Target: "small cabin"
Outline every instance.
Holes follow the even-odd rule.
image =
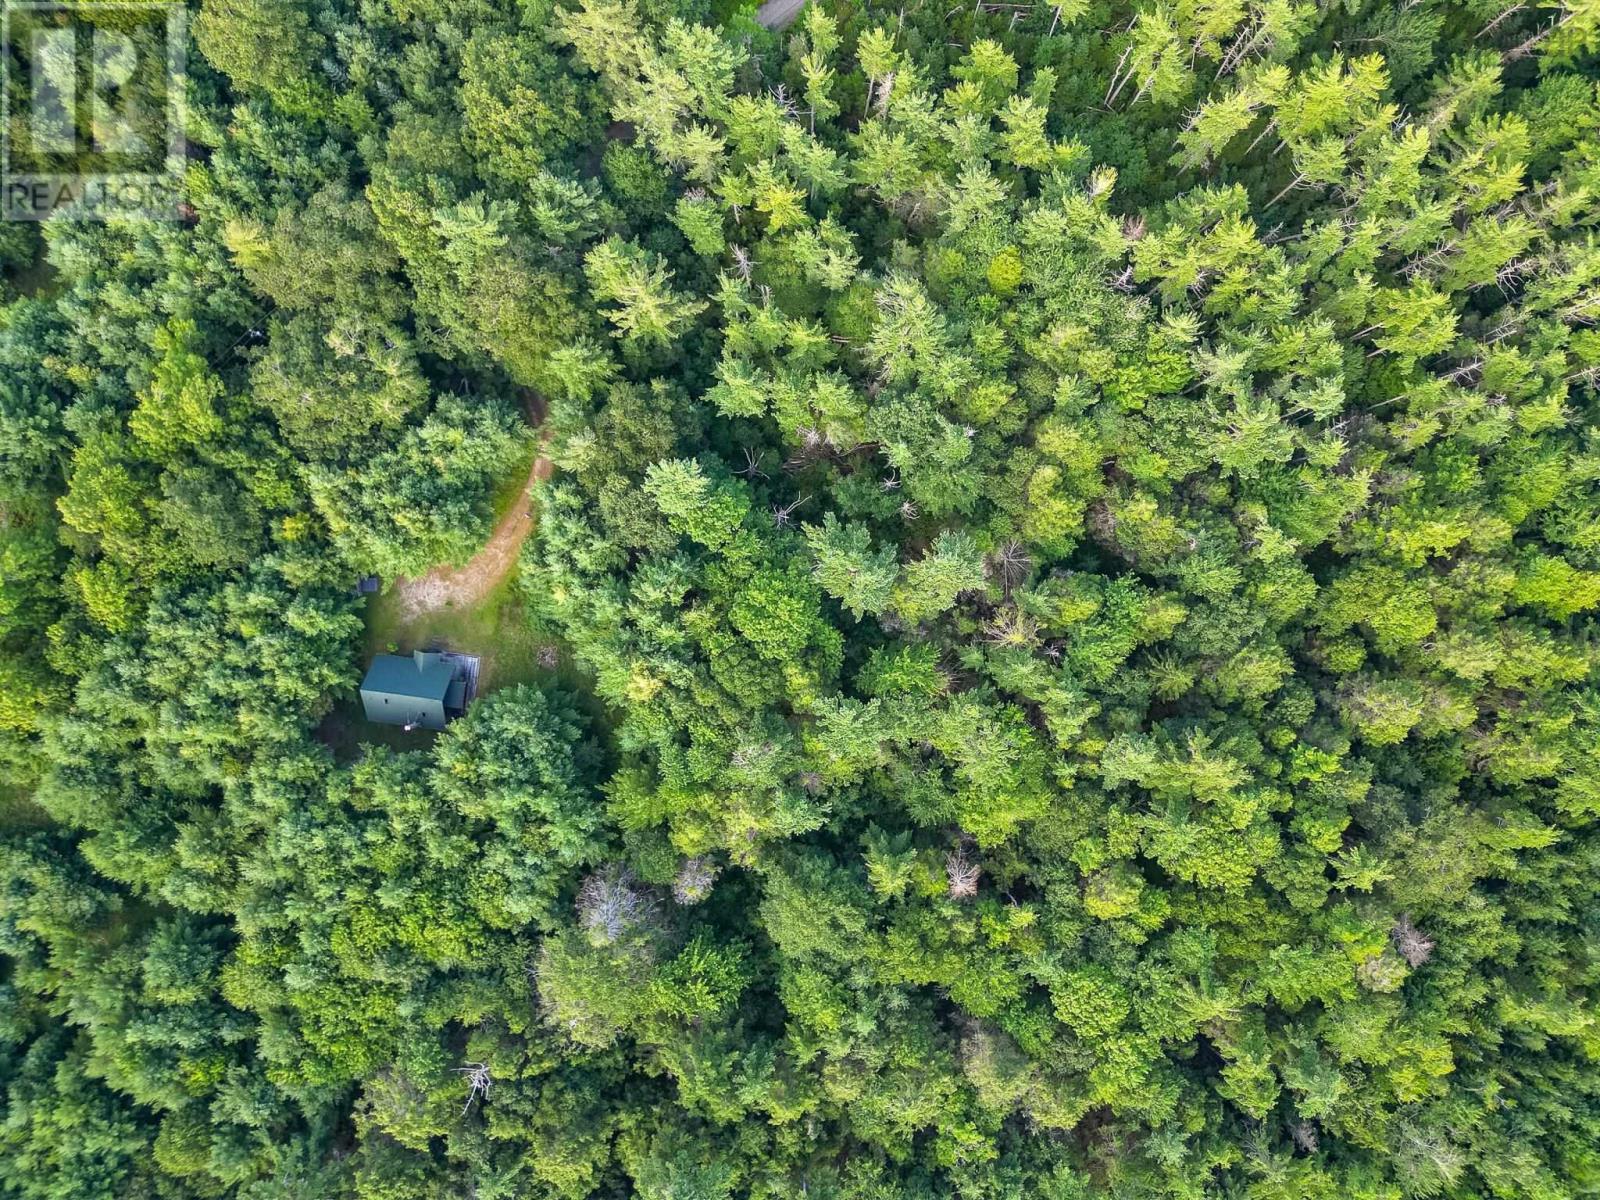
[[[370,721],[416,729],[442,730],[450,719],[461,715],[472,698],[479,662],[473,657],[442,652],[419,650],[410,655],[376,655],[362,683],[361,697],[366,718]]]

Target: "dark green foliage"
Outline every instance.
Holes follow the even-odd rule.
[[[448,396],[393,447],[356,464],[313,472],[309,480],[312,502],[346,561],[363,564],[386,575],[420,573],[436,562],[464,562],[480,542],[489,518],[489,497],[497,470],[516,460],[526,433],[513,409],[491,397],[478,397],[474,403]]]

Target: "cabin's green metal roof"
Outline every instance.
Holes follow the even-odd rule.
[[[379,655],[374,658],[362,684],[363,692],[443,702],[456,673],[452,666],[439,660],[439,656],[419,654],[413,656]]]

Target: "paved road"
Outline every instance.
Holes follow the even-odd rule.
[[[786,27],[795,20],[804,6],[806,0],[768,0],[756,12],[756,21],[768,30],[778,30]]]

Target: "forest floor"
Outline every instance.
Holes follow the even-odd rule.
[[[25,830],[48,827],[51,823],[51,817],[32,801],[30,788],[20,783],[0,782],[0,830]]]

